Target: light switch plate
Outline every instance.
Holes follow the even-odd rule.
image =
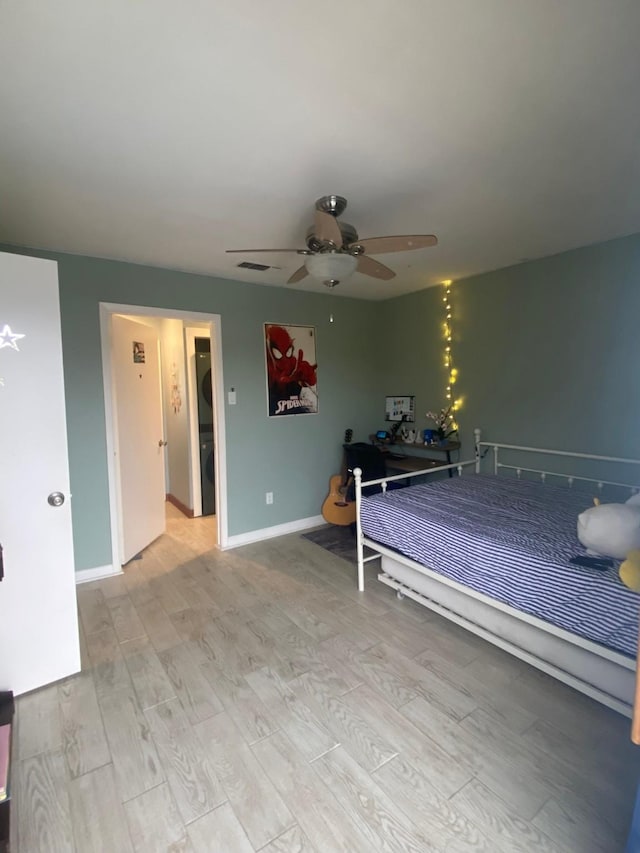
[[[231,388],[228,393],[228,404],[231,405],[236,405],[236,393],[235,388]]]

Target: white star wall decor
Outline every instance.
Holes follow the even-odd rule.
[[[9,325],[5,324],[0,334],[0,349],[6,347],[10,347],[19,352],[19,348],[16,342],[25,337],[25,335],[13,333]]]

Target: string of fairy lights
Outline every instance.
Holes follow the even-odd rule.
[[[447,280],[442,283],[446,291],[443,297],[444,313],[445,317],[443,325],[444,335],[444,363],[446,370],[446,384],[445,395],[448,407],[451,411],[451,429],[458,429],[455,414],[461,405],[461,400],[455,397],[454,388],[458,378],[458,371],[454,364],[453,349],[453,314],[451,292],[452,280]]]

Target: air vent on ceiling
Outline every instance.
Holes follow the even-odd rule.
[[[265,265],[251,262],[246,262],[246,261],[238,264],[237,266],[241,268],[254,270],[261,271],[265,271],[271,268],[269,265]]]

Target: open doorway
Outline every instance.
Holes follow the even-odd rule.
[[[142,389],[146,376],[146,354],[141,356],[140,345],[146,335],[152,342],[152,329],[158,340],[160,371],[157,392],[162,408],[162,435],[146,435],[147,444],[151,442],[163,468],[162,495],[186,517],[205,516],[200,523],[199,537],[203,530],[212,547],[225,545],[227,537],[226,510],[226,482],[221,335],[220,316],[106,303],[100,305],[101,321],[113,559],[114,569],[132,558],[131,545],[126,548],[126,531],[137,526],[131,516],[144,512],[144,504],[149,495],[136,484],[131,464],[122,466],[125,458],[131,459],[131,448],[126,446],[135,439],[130,423],[137,423],[138,388]],[[124,391],[119,389],[118,357],[132,376],[133,385]],[[203,359],[197,375],[191,376],[190,351],[196,340]],[[129,323],[124,341],[115,334],[114,329],[124,316]],[[123,427],[119,411],[123,406],[129,411],[128,426]],[[126,495],[134,489],[137,503],[126,502]],[[114,345],[120,349],[117,359],[113,351]],[[153,455],[149,445],[147,455]]]
[[[200,442],[199,469],[201,488],[201,515],[206,516],[215,515],[215,491],[214,460],[215,446],[213,425],[210,338],[197,337],[196,342],[196,379],[198,391],[197,398],[199,438]]]
[[[195,365],[197,393],[196,397],[198,418],[199,449],[199,470],[193,473],[199,476],[201,491],[201,498],[200,515],[205,516],[215,515],[215,492],[214,459],[215,445],[213,427],[213,419],[210,340],[208,336],[195,338]]]
[[[191,466],[193,472],[191,502],[194,517],[201,516],[206,517],[216,515],[216,494],[217,490],[215,460],[216,456],[216,440],[214,427],[215,413],[215,401],[212,391],[213,387],[212,378],[215,366],[211,348],[211,340],[208,331],[198,326],[187,326],[186,331],[186,359],[190,414],[190,444],[192,449]]]

